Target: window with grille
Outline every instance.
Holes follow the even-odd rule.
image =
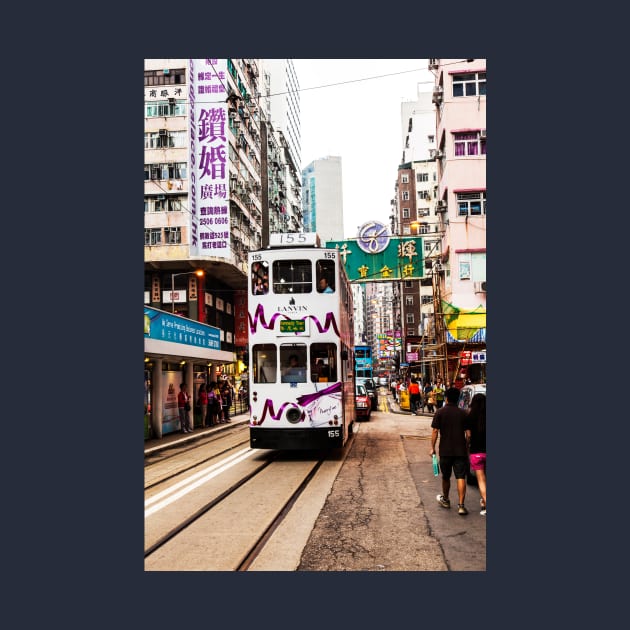
[[[171,227],[165,229],[165,239],[167,244],[181,244],[182,240],[181,239],[181,227]]]
[[[174,69],[170,68],[169,69],[149,70],[144,71],[144,86],[163,85],[168,85],[185,84],[185,68],[178,68]]]
[[[151,101],[145,103],[145,118],[156,117],[181,116],[186,115],[186,105],[185,101],[167,102],[169,101]]]
[[[144,230],[144,245],[157,245],[161,243],[161,228],[148,228]]]

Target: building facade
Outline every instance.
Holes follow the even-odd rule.
[[[403,280],[394,287],[396,319],[400,322],[402,344],[401,361],[405,373],[422,379],[434,380],[438,370],[439,350],[435,342],[433,288],[430,268],[433,259],[438,257],[441,249],[441,227],[435,213],[435,206],[438,186],[435,160],[430,156],[435,147],[435,117],[431,104],[432,94],[419,92],[416,101],[401,103],[402,162],[399,166],[390,220],[392,232],[403,235],[422,236],[424,258],[426,267],[422,271],[423,278],[418,280]]]
[[[267,139],[269,151],[266,171],[269,179],[268,192],[269,206],[268,229],[269,233],[284,232],[299,232],[304,230],[302,213],[301,190],[301,128],[299,83],[292,59],[274,59],[263,61],[265,81],[264,89],[267,112]],[[269,243],[264,229],[263,238],[265,246]]]
[[[262,160],[267,152],[261,141],[262,114],[259,83],[259,59],[146,59],[144,67],[144,165],[145,357],[145,423],[148,409],[150,435],[156,437],[179,428],[172,419],[173,395],[184,381],[195,396],[200,383],[227,378],[236,386],[245,367],[241,360],[247,344],[245,289],[248,251],[262,246]]]

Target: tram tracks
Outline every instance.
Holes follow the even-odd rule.
[[[271,555],[274,563],[285,562],[279,570],[295,570],[303,547],[353,439],[351,439],[341,453],[309,451],[299,452],[264,451],[248,449],[236,450],[226,458],[221,458],[210,467],[202,467],[191,475],[186,473],[177,484],[165,484],[164,490],[157,492],[161,484],[156,484],[145,503],[145,570],[189,570],[236,571],[263,570]],[[272,553],[267,548],[271,541]],[[168,503],[168,496],[175,499]]]
[[[145,491],[153,488],[167,481],[178,477],[207,463],[230,453],[249,444],[249,435],[245,439],[225,447],[221,450],[202,457],[200,460],[193,460],[189,464],[176,467],[171,471],[167,471],[147,481],[145,475]],[[203,440],[200,444],[189,445],[162,459],[149,462],[145,462],[145,469],[160,463],[164,462],[182,454],[189,455],[198,449],[202,449],[217,440],[213,439]]]

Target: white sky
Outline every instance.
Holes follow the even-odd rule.
[[[328,156],[341,156],[344,223],[344,238],[356,237],[357,227],[369,220],[378,220],[388,223],[398,168],[402,157],[401,102],[415,101],[418,92],[432,91],[433,76],[428,69],[428,59],[293,59],[300,87],[302,169],[314,160]],[[342,82],[350,83],[317,89],[305,89]],[[360,81],[369,77],[382,77]],[[395,74],[409,70],[418,71]]]

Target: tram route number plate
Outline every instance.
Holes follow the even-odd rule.
[[[284,333],[301,332],[305,332],[306,328],[305,324],[305,320],[299,319],[301,320],[280,320],[280,332]]]

